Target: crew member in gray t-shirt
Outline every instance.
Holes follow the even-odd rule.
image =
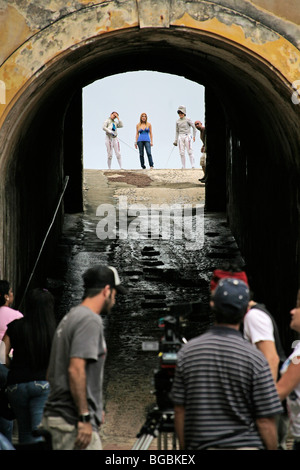
[[[44,409],[42,426],[50,432],[52,437],[52,446],[54,450],[70,450],[74,449],[101,450],[102,446],[98,430],[102,422],[103,404],[102,389],[106,347],[102,321],[100,314],[109,312],[115,302],[116,292],[125,293],[126,291],[120,282],[116,268],[104,266],[96,266],[86,271],[83,276],[84,286],[83,302],[69,311],[60,322],[56,330],[52,346],[48,372],[48,378],[50,385],[50,394]]]

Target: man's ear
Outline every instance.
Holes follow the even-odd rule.
[[[111,294],[111,289],[110,285],[106,285],[103,290],[103,294],[105,298],[108,298]]]

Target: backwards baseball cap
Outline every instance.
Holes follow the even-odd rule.
[[[121,284],[121,282],[117,271],[114,267],[108,266],[97,265],[87,270],[83,275],[84,287],[86,289],[104,288],[106,285],[110,285],[113,288],[119,293],[123,294],[127,292],[125,288]]]
[[[227,278],[233,278],[238,279],[244,281],[247,286],[249,285],[247,276],[245,272],[243,271],[239,271],[235,272],[218,269],[217,269],[213,271],[213,276],[210,283],[210,290],[212,291],[216,288],[218,283],[220,279]]]
[[[215,308],[222,312],[234,315],[235,314],[245,314],[250,300],[250,294],[248,285],[243,281],[238,279],[230,278],[224,278],[219,281],[215,290],[213,294],[212,299],[214,303]]]

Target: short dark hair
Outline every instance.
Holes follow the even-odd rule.
[[[215,307],[212,307],[212,311],[214,314],[216,322],[220,324],[222,323],[232,325],[236,325],[241,323],[247,311],[247,307],[244,307],[246,308],[242,310],[238,310],[232,309],[232,311],[230,311],[227,307],[227,311],[219,308]]]
[[[85,288],[84,291],[82,299],[91,298],[98,295],[104,288],[105,286],[97,288]]]
[[[10,286],[9,282],[6,280],[0,280],[0,307],[4,305],[5,305],[6,300],[5,299],[5,295],[7,295],[9,294]]]

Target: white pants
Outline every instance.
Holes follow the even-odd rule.
[[[195,164],[194,161],[194,157],[192,145],[192,136],[189,134],[179,134],[178,142],[179,150],[180,155],[182,164],[182,168],[185,168],[185,149],[188,149],[187,150],[192,168],[194,168]]]
[[[117,137],[111,137],[107,135],[106,134],[105,145],[106,143],[107,153],[107,159],[108,167],[110,170],[113,154],[113,149],[115,153],[120,167],[121,169],[122,167],[121,157],[120,150],[120,145],[119,141]]]

